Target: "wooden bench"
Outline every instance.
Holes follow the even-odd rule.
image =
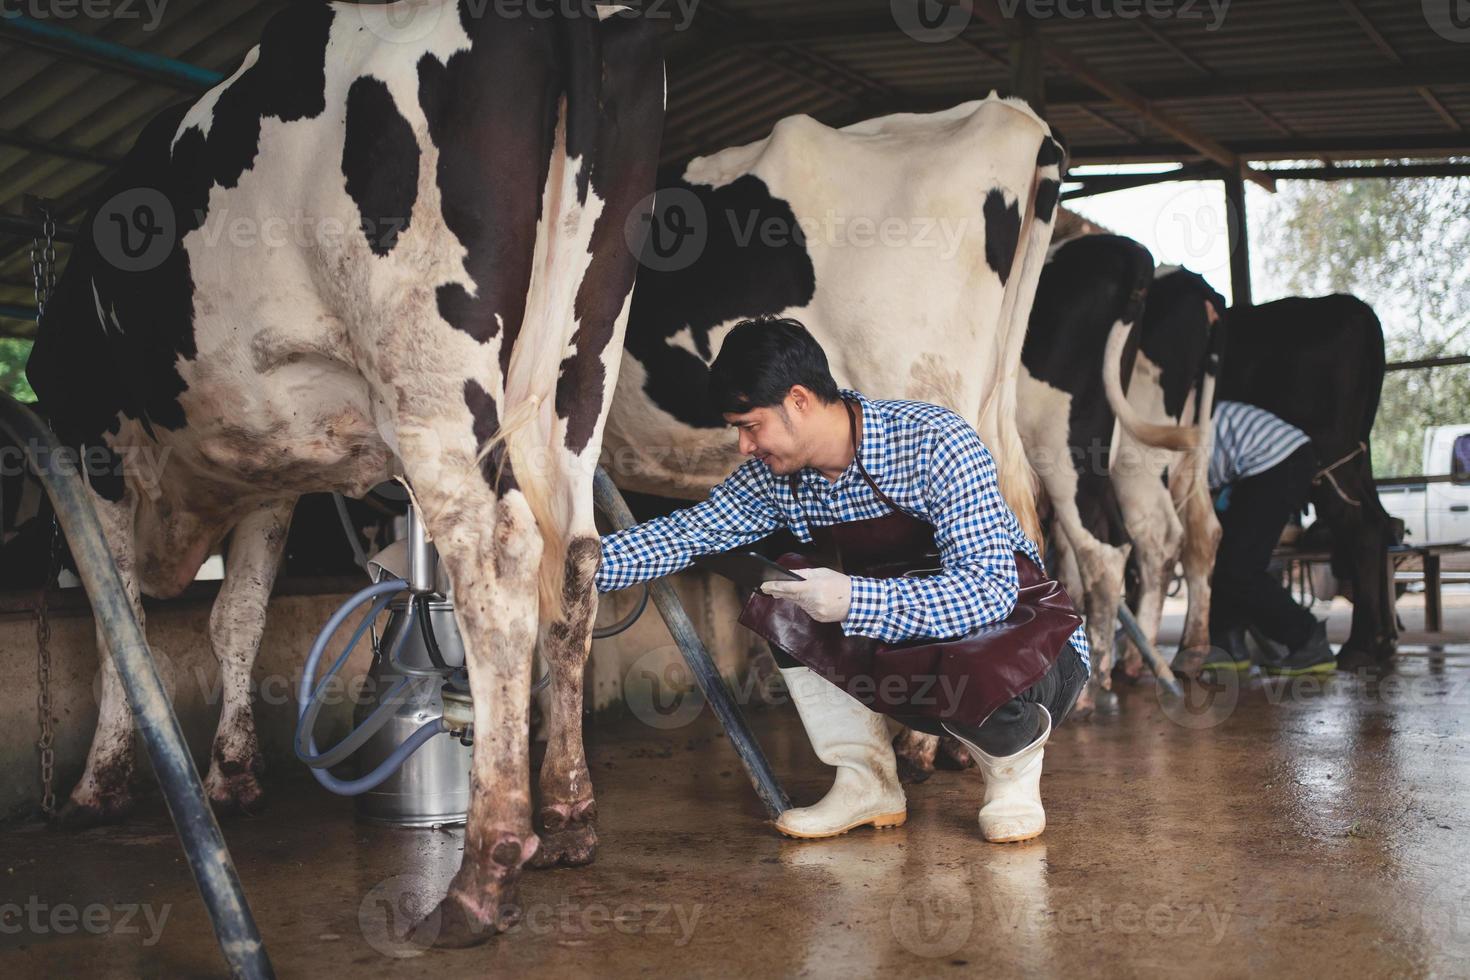
[[[1417,580],[1404,574],[1402,566],[1410,565],[1417,560],[1420,564],[1425,590],[1425,631],[1437,633],[1443,631],[1443,618],[1441,556],[1448,554],[1459,554],[1470,552],[1470,541],[1393,544],[1388,549],[1389,571],[1393,582]],[[1286,567],[1293,588],[1299,596],[1305,598],[1312,595],[1307,578],[1309,564],[1330,562],[1331,552],[1318,550],[1310,551],[1289,547],[1279,547],[1273,552],[1272,563],[1280,563]]]

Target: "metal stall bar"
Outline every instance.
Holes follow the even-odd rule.
[[[1168,664],[1149,641],[1126,603],[1119,603],[1118,620],[1123,629],[1138,648],[1154,674],[1157,682],[1165,691],[1177,697],[1182,696],[1182,688]]]
[[[17,43],[73,58],[107,70],[119,72],[187,91],[200,91],[216,85],[226,77],[223,73],[210,70],[176,59],[134,48],[26,15],[6,12],[0,18],[0,35]]]
[[[223,954],[234,977],[271,979],[274,973],[231,858],[149,650],[104,537],[98,518],[75,466],[41,464],[36,455],[44,450],[52,462],[64,458],[55,437],[32,412],[7,395],[0,397],[0,425],[25,451],[51,498],[94,611],[103,631],[193,874],[209,912]]]
[[[773,819],[790,808],[790,804],[742,713],[730,694],[668,580],[661,579],[650,583],[654,602],[682,653],[707,701],[713,709],[738,755],[754,788]],[[623,497],[603,468],[597,467],[594,486],[595,503],[617,531],[628,528],[636,523]]]

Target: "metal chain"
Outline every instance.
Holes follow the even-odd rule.
[[[49,604],[50,585],[57,577],[61,537],[58,518],[53,510],[46,577],[41,584],[36,602],[36,626],[38,697],[37,703],[40,725],[40,734],[37,742],[42,790],[41,811],[48,817],[55,813],[53,707],[52,703]],[[42,317],[55,285],[56,254],[55,249],[56,221],[48,209],[40,207],[42,237],[33,239],[30,255],[38,322]]]
[[[51,687],[51,658],[49,646],[51,635],[48,611],[50,585],[58,573],[60,546],[59,520],[53,512],[46,577],[41,584],[36,602],[36,619],[38,695],[38,710],[40,718],[40,735],[37,742],[42,787],[41,810],[48,817],[55,813],[54,772],[54,738]]]
[[[45,307],[55,286],[56,253],[55,248],[56,221],[48,210],[43,207],[39,209],[42,220],[42,237],[33,239],[30,255],[38,322],[44,313]]]

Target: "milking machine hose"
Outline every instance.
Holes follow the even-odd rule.
[[[390,690],[370,716],[338,744],[319,753],[312,732],[322,706],[321,699],[329,683],[349,658],[364,633],[395,595],[409,587],[405,580],[394,578],[375,583],[359,591],[337,610],[317,636],[304,669],[298,691],[299,716],[293,747],[298,758],[309,766],[313,775],[322,786],[339,795],[357,795],[373,789],[394,774],[404,761],[435,735],[448,730],[441,716],[420,726],[369,774],[353,780],[344,780],[332,775],[326,768],[346,760],[392,718],[409,687],[424,680],[425,676],[403,676]],[[364,603],[370,600],[376,600],[351,637],[342,653],[312,691],[317,668],[329,641],[344,621]],[[390,662],[396,662],[398,651],[412,630],[417,603],[409,602],[406,606],[400,629],[389,654]]]
[[[75,456],[66,457],[54,436],[35,414],[7,395],[0,394],[0,425],[25,452],[50,497],[120,679],[188,861],[232,976],[267,979],[275,975],[230,855],[126,591],[87,490],[82,481]],[[43,448],[49,455],[44,465],[36,457]]]

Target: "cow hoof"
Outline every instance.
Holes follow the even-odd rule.
[[[543,869],[561,866],[579,866],[591,863],[596,855],[597,837],[595,830],[596,809],[594,800],[587,800],[576,804],[555,804],[546,806],[540,811],[539,848],[527,864],[532,868]]]
[[[1361,670],[1378,671],[1392,668],[1392,650],[1385,656],[1370,649],[1358,647],[1349,647],[1344,645],[1337,655],[1337,669],[1346,672],[1355,672]]]
[[[928,768],[904,755],[897,753],[896,758],[898,775],[901,784],[908,785],[914,785],[926,781],[933,773],[932,766]]]
[[[513,902],[495,903],[490,917],[486,920],[452,896],[446,896],[432,912],[413,926],[406,937],[407,943],[423,948],[463,949],[483,944],[496,935],[513,927],[521,919],[521,910]]]
[[[51,818],[51,825],[58,830],[76,832],[100,826],[120,824],[127,819],[134,807],[131,797],[123,799],[102,799],[95,803],[81,803],[71,799]]]
[[[248,771],[234,776],[207,780],[206,785],[212,807],[218,817],[255,815],[265,810],[265,794],[254,774]]]
[[[939,751],[936,757],[936,768],[942,766],[947,769],[962,770],[972,767],[975,763],[967,748],[959,740],[949,736],[941,737]]]

